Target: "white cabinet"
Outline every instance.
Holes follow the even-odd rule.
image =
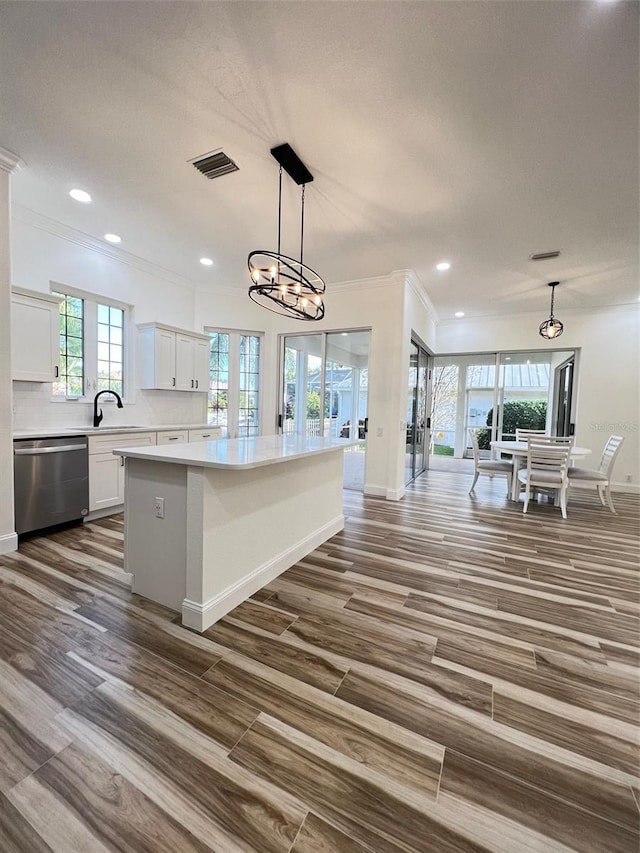
[[[148,446],[156,444],[156,432],[135,432],[103,435],[90,435],[88,440],[89,464],[89,508],[90,512],[124,504],[124,471],[123,458],[112,454],[114,449],[120,447]]]
[[[163,431],[157,433],[157,445],[170,445],[186,443],[188,440],[188,432],[184,430],[179,431]]]
[[[138,325],[139,336],[140,388],[152,389],[207,392],[209,384],[209,338],[205,335],[201,335],[154,323]]]
[[[195,442],[216,440],[222,438],[222,427],[214,426],[203,429],[199,429],[189,430],[188,435],[188,439],[190,443]]]
[[[17,381],[52,382],[59,376],[59,304],[62,298],[15,288],[12,292],[12,348],[12,378]]]

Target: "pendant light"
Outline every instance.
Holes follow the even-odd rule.
[[[248,269],[252,281],[248,294],[253,301],[275,313],[300,320],[317,321],[324,317],[324,295],[326,286],[322,278],[303,262],[304,238],[304,209],[306,184],[313,181],[313,176],[287,143],[273,148],[270,152],[280,165],[279,175],[277,251],[255,250],[248,255]],[[283,169],[301,188],[300,259],[282,254],[281,249],[282,180]]]
[[[550,317],[541,324],[539,328],[539,334],[544,338],[548,340],[552,340],[560,336],[563,332],[563,324],[561,321],[554,317],[553,311],[554,307],[554,301],[555,287],[559,285],[559,282],[555,281],[556,282],[549,282],[548,286],[552,288],[551,296]]]

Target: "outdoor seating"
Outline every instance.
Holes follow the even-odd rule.
[[[479,454],[479,446],[475,430],[469,428],[468,432],[470,437],[473,452],[474,466],[474,478],[469,493],[473,492],[480,473],[486,473],[490,475],[502,475],[507,477],[507,493],[509,496],[511,489],[511,481],[513,470],[513,466],[510,461],[488,460],[481,460]]]
[[[603,506],[607,505],[612,513],[616,513],[612,500],[610,487],[611,483],[611,477],[616,457],[624,440],[622,436],[611,435],[605,445],[598,469],[590,469],[575,467],[569,469],[569,485],[590,485],[596,487],[598,495]]]
[[[537,441],[535,437],[529,437],[526,461],[526,466],[519,470],[517,474],[518,479],[525,487],[525,493],[523,513],[527,513],[530,498],[532,493],[537,489],[551,489],[559,492],[559,501],[563,518],[567,519],[567,492],[569,481],[567,471],[572,446],[565,442],[559,443],[551,441]]]

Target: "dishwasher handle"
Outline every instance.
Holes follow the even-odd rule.
[[[14,455],[38,455],[83,450],[87,449],[87,444],[73,444],[69,445],[63,445],[50,447],[30,448],[14,448]]]

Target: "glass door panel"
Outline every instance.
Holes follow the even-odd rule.
[[[364,486],[368,392],[368,359],[370,334],[369,330],[288,336],[284,338],[282,390],[282,429],[285,434],[316,436],[358,438],[358,444],[345,452],[345,487],[362,490]]]
[[[285,434],[295,433],[299,435],[314,436],[321,435],[323,417],[320,403],[323,383],[322,368],[323,361],[322,357],[323,337],[321,333],[311,335],[287,336],[284,340],[284,356],[283,391],[284,409],[282,427]]]

